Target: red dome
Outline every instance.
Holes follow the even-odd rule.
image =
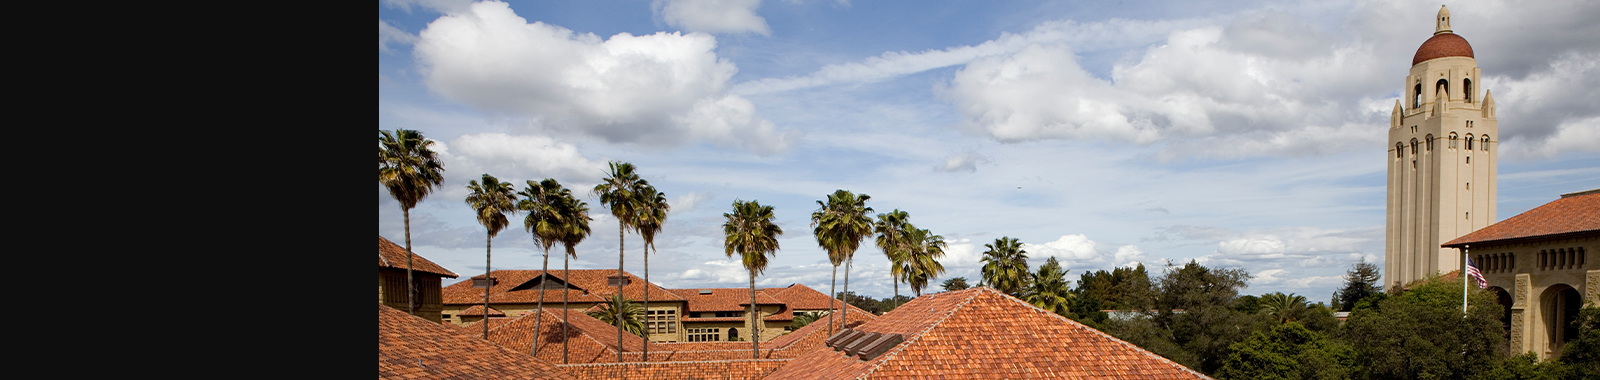
[[[1462,57],[1475,58],[1472,48],[1468,41],[1458,35],[1448,32],[1435,35],[1423,43],[1416,52],[1413,59],[1413,65],[1432,59],[1446,57]]]

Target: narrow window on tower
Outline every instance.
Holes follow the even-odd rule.
[[[1447,97],[1444,99],[1442,99],[1447,101],[1448,91],[1448,82],[1444,79],[1440,79],[1436,84],[1436,96],[1441,97]]]
[[[1425,136],[1425,140],[1426,150],[1430,152],[1433,151],[1434,140],[1433,135],[1429,134]]]
[[[1472,91],[1472,81],[1469,79],[1464,79],[1463,83],[1464,87],[1464,99],[1466,103],[1472,103],[1473,92]]]
[[[1413,98],[1413,109],[1417,109],[1420,108],[1421,102],[1421,89],[1420,82],[1414,85]]]
[[[1466,121],[1466,127],[1468,128],[1472,128],[1474,123],[1474,121],[1468,120],[1470,121]]]
[[[1396,154],[1396,158],[1401,158],[1403,154],[1403,143],[1397,142],[1395,150]]]
[[[1458,136],[1455,132],[1451,132],[1450,136],[1449,137],[1449,148],[1454,149],[1458,147],[1457,144]]]
[[[1486,151],[1487,151],[1489,146],[1490,138],[1488,135],[1483,135],[1481,138],[1481,150]]]
[[[1411,151],[1410,153],[1415,156],[1418,152],[1418,143],[1417,139],[1413,138],[1412,140],[1411,138]]]
[[[1471,134],[1467,134],[1465,138],[1465,149],[1468,150],[1473,150],[1473,146],[1474,136]]]

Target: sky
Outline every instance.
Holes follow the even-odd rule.
[[[616,268],[618,223],[592,193],[612,160],[633,163],[641,177],[668,195],[672,209],[652,255],[650,280],[670,288],[749,286],[746,268],[724,253],[721,226],[735,199],[773,206],[783,235],[769,266],[755,281],[760,288],[803,284],[826,292],[834,269],[811,234],[810,215],[837,188],[870,195],[874,213],[906,210],[912,223],[947,239],[946,272],[928,286],[958,276],[976,285],[984,246],[1002,237],[1020,238],[1034,268],[1055,256],[1074,280],[1084,272],[1144,263],[1153,275],[1193,260],[1208,266],[1245,269],[1252,277],[1245,294],[1294,293],[1325,303],[1359,259],[1383,265],[1387,126],[1417,46],[1431,36],[1439,3],[1415,1],[808,1],[696,0],[541,2],[389,0],[379,2],[379,130],[415,129],[432,140],[445,168],[443,185],[411,211],[413,251],[465,277],[484,272],[486,233],[464,201],[467,183],[488,173],[521,189],[528,180],[557,179],[590,204],[593,234],[580,244],[572,268]],[[1454,31],[1468,40],[1500,112],[1498,221],[1571,193],[1600,187],[1600,40],[1600,1],[1472,1],[1448,3]],[[493,238],[493,269],[539,269],[543,255],[514,214],[511,226]],[[894,292],[883,253],[868,243],[855,254],[849,289],[883,298]],[[402,245],[405,234],[400,205],[378,185],[379,235]],[[627,271],[643,276],[640,236],[629,232],[624,243]]]

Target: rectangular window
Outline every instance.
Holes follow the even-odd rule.
[[[685,330],[688,334],[688,342],[706,342],[721,341],[721,328],[690,328]]]
[[[716,317],[720,318],[741,317],[743,316],[743,312],[731,311],[732,312],[724,311],[716,312]]]
[[[671,309],[665,310],[648,310],[648,326],[650,334],[675,334],[678,322],[677,317],[677,310]]]

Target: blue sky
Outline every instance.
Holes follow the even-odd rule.
[[[463,201],[467,182],[487,173],[513,184],[553,177],[587,197],[611,160],[627,161],[671,200],[673,209],[652,261],[652,280],[668,287],[742,287],[748,284],[745,269],[722,253],[720,224],[736,198],[774,206],[785,235],[758,287],[800,283],[826,290],[832,268],[810,234],[809,214],[837,188],[870,195],[876,211],[905,210],[915,225],[944,236],[950,244],[944,278],[963,276],[976,283],[983,245],[1005,235],[1023,240],[1034,267],[1055,256],[1076,275],[1141,262],[1158,275],[1167,261],[1245,268],[1255,277],[1246,293],[1292,292],[1325,302],[1357,259],[1383,263],[1385,149],[1388,118],[1416,47],[1431,36],[1437,3],[1410,1],[1214,2],[1051,2],[687,1],[480,2],[442,1],[380,1],[379,129],[418,129],[434,141],[446,165],[445,185],[411,212],[415,251],[465,276],[484,271],[484,231]],[[1600,188],[1600,42],[1596,2],[1450,2],[1454,30],[1471,42],[1500,114],[1499,215],[1502,220],[1571,192]],[[592,198],[594,234],[580,246],[574,268],[615,268],[617,222]],[[513,227],[494,238],[495,269],[538,269],[540,255],[525,232]],[[892,292],[882,252],[864,247],[856,256],[850,289],[881,298]],[[401,243],[404,235],[398,204],[379,186],[379,235]],[[642,273],[637,234],[626,242],[629,272]]]

